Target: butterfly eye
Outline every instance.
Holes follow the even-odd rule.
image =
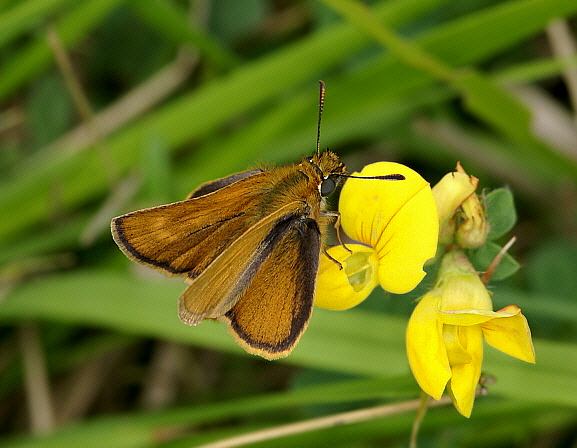
[[[322,182],[320,186],[320,192],[321,196],[325,197],[332,193],[335,189],[336,187],[336,183],[334,179],[330,177],[326,177]]]

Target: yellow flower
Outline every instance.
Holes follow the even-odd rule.
[[[446,386],[456,408],[462,415],[469,417],[472,411],[476,387],[480,376],[483,357],[483,338],[491,346],[509,355],[534,364],[535,358],[528,323],[518,307],[510,305],[497,312],[492,311],[492,302],[488,292],[464,254],[458,250],[446,254],[441,264],[437,285],[420,300],[410,318],[406,333],[406,344],[410,367],[422,390],[436,399],[440,399]]]
[[[357,179],[353,178],[347,180],[340,195],[339,206],[342,227],[351,238],[364,244],[346,244],[352,253],[339,246],[331,247],[327,252],[342,264],[343,269],[325,256],[321,256],[316,292],[315,305],[336,310],[348,309],[363,301],[379,283],[387,291],[399,294],[412,290],[422,279],[425,274],[422,268],[424,262],[435,256],[438,233],[438,222],[436,205],[429,185],[418,173],[403,165],[391,162],[378,162],[367,166],[355,176],[373,176],[393,174],[403,174],[404,180]]]

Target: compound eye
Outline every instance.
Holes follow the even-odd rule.
[[[328,196],[330,194],[334,191],[336,187],[336,183],[334,179],[330,177],[326,177],[322,182],[320,186],[320,193],[322,197]]]

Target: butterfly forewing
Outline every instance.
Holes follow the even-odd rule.
[[[229,329],[239,344],[252,353],[271,359],[287,356],[291,352],[308,324],[312,311],[321,244],[321,235],[317,224],[312,218],[294,217],[286,232],[260,267],[242,298],[221,318],[229,324]]]
[[[123,252],[131,259],[173,275],[187,275],[192,278],[196,277],[234,241],[261,218],[253,205],[256,197],[269,182],[268,173],[253,171],[242,177],[243,172],[229,177],[237,176],[232,183],[222,182],[202,196],[167,205],[136,211],[113,219],[111,226],[114,239]]]
[[[306,204],[296,201],[285,205],[261,220],[236,240],[218,257],[194,280],[189,280],[190,284],[179,299],[179,316],[182,321],[190,325],[196,325],[206,318],[214,318],[222,316],[241,298],[250,285],[261,266],[273,252],[288,232],[292,230],[294,222],[304,216]]]
[[[214,192],[245,178],[252,176],[256,174],[262,173],[264,171],[259,169],[260,170],[250,170],[237,173],[221,178],[207,182],[203,184],[198,187],[192,192],[189,195],[186,199],[193,199]]]

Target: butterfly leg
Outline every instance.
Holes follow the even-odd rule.
[[[332,217],[336,218],[335,224],[334,225],[339,243],[342,247],[350,253],[354,252],[348,248],[344,243],[341,238],[340,231],[340,226],[341,216],[339,212],[331,211],[325,211],[324,210],[323,215]],[[329,258],[331,258],[332,259],[333,258],[329,256]],[[333,259],[333,261],[337,261],[335,260]]]
[[[324,248],[323,251],[324,255],[339,266],[339,269],[342,270],[343,268],[342,264],[337,260],[334,258],[328,253],[326,248]]]

